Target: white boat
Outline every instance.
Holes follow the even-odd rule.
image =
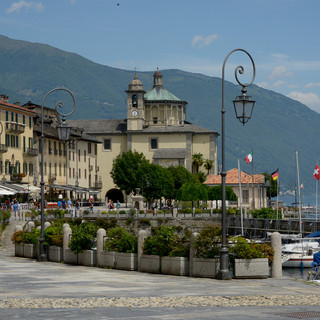
[[[286,244],[282,246],[282,266],[285,267],[298,268],[305,267],[310,268],[313,261],[313,257],[314,253],[319,252],[320,248],[318,232],[316,232],[304,238],[293,237],[290,241],[292,242]],[[290,239],[289,236],[284,236],[283,239]]]
[[[297,253],[290,253],[292,254],[284,255],[282,257],[282,267],[289,268],[311,268],[311,265],[313,261],[313,254],[311,255],[304,255]]]

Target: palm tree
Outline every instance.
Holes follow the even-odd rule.
[[[203,154],[199,153],[194,153],[192,157],[193,161],[193,162],[196,166],[196,173],[198,173],[199,169],[203,164]]]
[[[209,175],[209,173],[213,166],[213,160],[207,159],[205,160],[204,161],[203,167],[204,165],[204,167],[207,171],[207,175]]]

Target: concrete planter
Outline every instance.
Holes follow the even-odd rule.
[[[59,262],[63,261],[63,251],[61,247],[53,246],[49,246],[48,251],[48,260],[54,262]]]
[[[78,262],[78,258],[77,254],[75,254],[70,248],[66,248],[68,249],[65,249],[64,254],[64,262],[68,264],[77,264]]]
[[[164,256],[166,257],[162,257],[161,265],[162,273],[164,274],[175,275],[184,276],[189,275],[189,258],[183,257],[172,257]]]
[[[191,276],[198,277],[212,278],[216,278],[216,276],[219,270],[220,266],[220,261],[221,260],[217,259],[216,259],[194,258],[192,262],[193,264],[193,271]]]
[[[138,270],[137,255],[138,254],[132,253],[126,253],[116,252],[115,255],[115,268],[121,270],[127,270],[134,271]]]
[[[142,254],[140,258],[140,265],[139,267],[141,272],[157,273],[161,273],[161,260],[160,256],[156,255],[146,255]]]
[[[24,255],[24,243],[21,243],[17,244],[16,242],[15,247],[15,256],[19,257],[23,257]]]
[[[26,244],[25,242],[24,247],[24,251],[23,256],[27,258],[32,258],[32,259],[36,258],[36,252],[35,245],[31,244]]]
[[[261,258],[259,259],[235,259],[234,266],[234,274],[235,278],[267,278],[269,274],[268,258]]]
[[[115,268],[115,252],[109,251],[103,251],[101,252],[100,253],[100,265],[99,267]]]
[[[85,251],[78,253],[78,264],[81,265],[86,266],[93,267],[97,265],[97,254],[96,250],[85,250]]]

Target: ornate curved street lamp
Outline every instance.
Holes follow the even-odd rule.
[[[225,117],[224,100],[224,83],[225,65],[228,59],[231,54],[237,51],[241,51],[247,54],[252,62],[253,70],[253,76],[251,82],[247,84],[244,84],[239,81],[237,73],[243,74],[245,69],[241,66],[237,66],[235,70],[235,76],[236,80],[242,87],[242,95],[237,97],[233,102],[236,116],[243,125],[251,118],[255,101],[251,97],[246,95],[246,87],[250,86],[253,82],[255,78],[255,65],[253,60],[250,54],[246,51],[242,49],[235,49],[229,52],[224,61],[222,68],[222,107],[221,111],[222,117],[222,133],[221,137],[222,141],[222,172],[220,173],[221,177],[222,193],[222,244],[220,252],[220,270],[218,274],[218,279],[225,280],[231,278],[229,267],[229,257],[228,250],[226,244],[226,183],[225,160],[225,122],[224,115]]]
[[[76,103],[75,98],[72,92],[65,88],[56,88],[49,91],[45,96],[42,102],[41,107],[41,180],[40,184],[41,188],[41,233],[39,241],[40,252],[39,253],[39,261],[46,261],[47,259],[43,244],[44,242],[44,118],[44,104],[48,96],[52,93],[58,91],[64,91],[70,94],[72,98],[73,102],[73,109],[68,113],[63,113],[59,112],[58,108],[61,109],[65,106],[62,101],[58,101],[55,105],[56,112],[62,117],[61,122],[57,127],[59,139],[64,141],[69,140],[71,128],[66,122],[66,117],[70,116],[74,111],[76,107]]]

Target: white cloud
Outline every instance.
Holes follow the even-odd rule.
[[[20,2],[15,2],[5,11],[9,14],[16,12],[19,13],[21,9],[25,9],[28,10],[33,9],[39,12],[43,10],[44,8],[42,2],[30,2],[22,0],[18,1]]]
[[[191,43],[193,47],[198,46],[200,48],[207,46],[212,42],[218,38],[218,36],[217,34],[213,34],[206,37],[202,36],[203,35],[198,35],[194,36]]]
[[[292,72],[288,72],[288,69],[284,66],[283,65],[275,67],[270,75],[269,79],[274,79],[282,77],[288,77],[293,75],[293,73]]]
[[[314,93],[304,93],[295,91],[290,93],[287,96],[292,99],[296,100],[308,106],[315,111],[320,113],[320,99],[318,95]]]
[[[264,88],[268,88],[269,86],[267,82],[259,82],[261,83],[257,83],[257,86]]]
[[[320,87],[320,83],[319,82],[317,83],[309,83],[305,85],[306,88],[319,87]]]
[[[288,60],[289,58],[289,56],[285,54],[280,53],[277,53],[273,54],[270,56],[276,59],[284,60]]]
[[[286,84],[286,82],[284,81],[278,80],[280,81],[278,81],[274,83],[273,84],[272,86],[276,88],[280,87]]]

